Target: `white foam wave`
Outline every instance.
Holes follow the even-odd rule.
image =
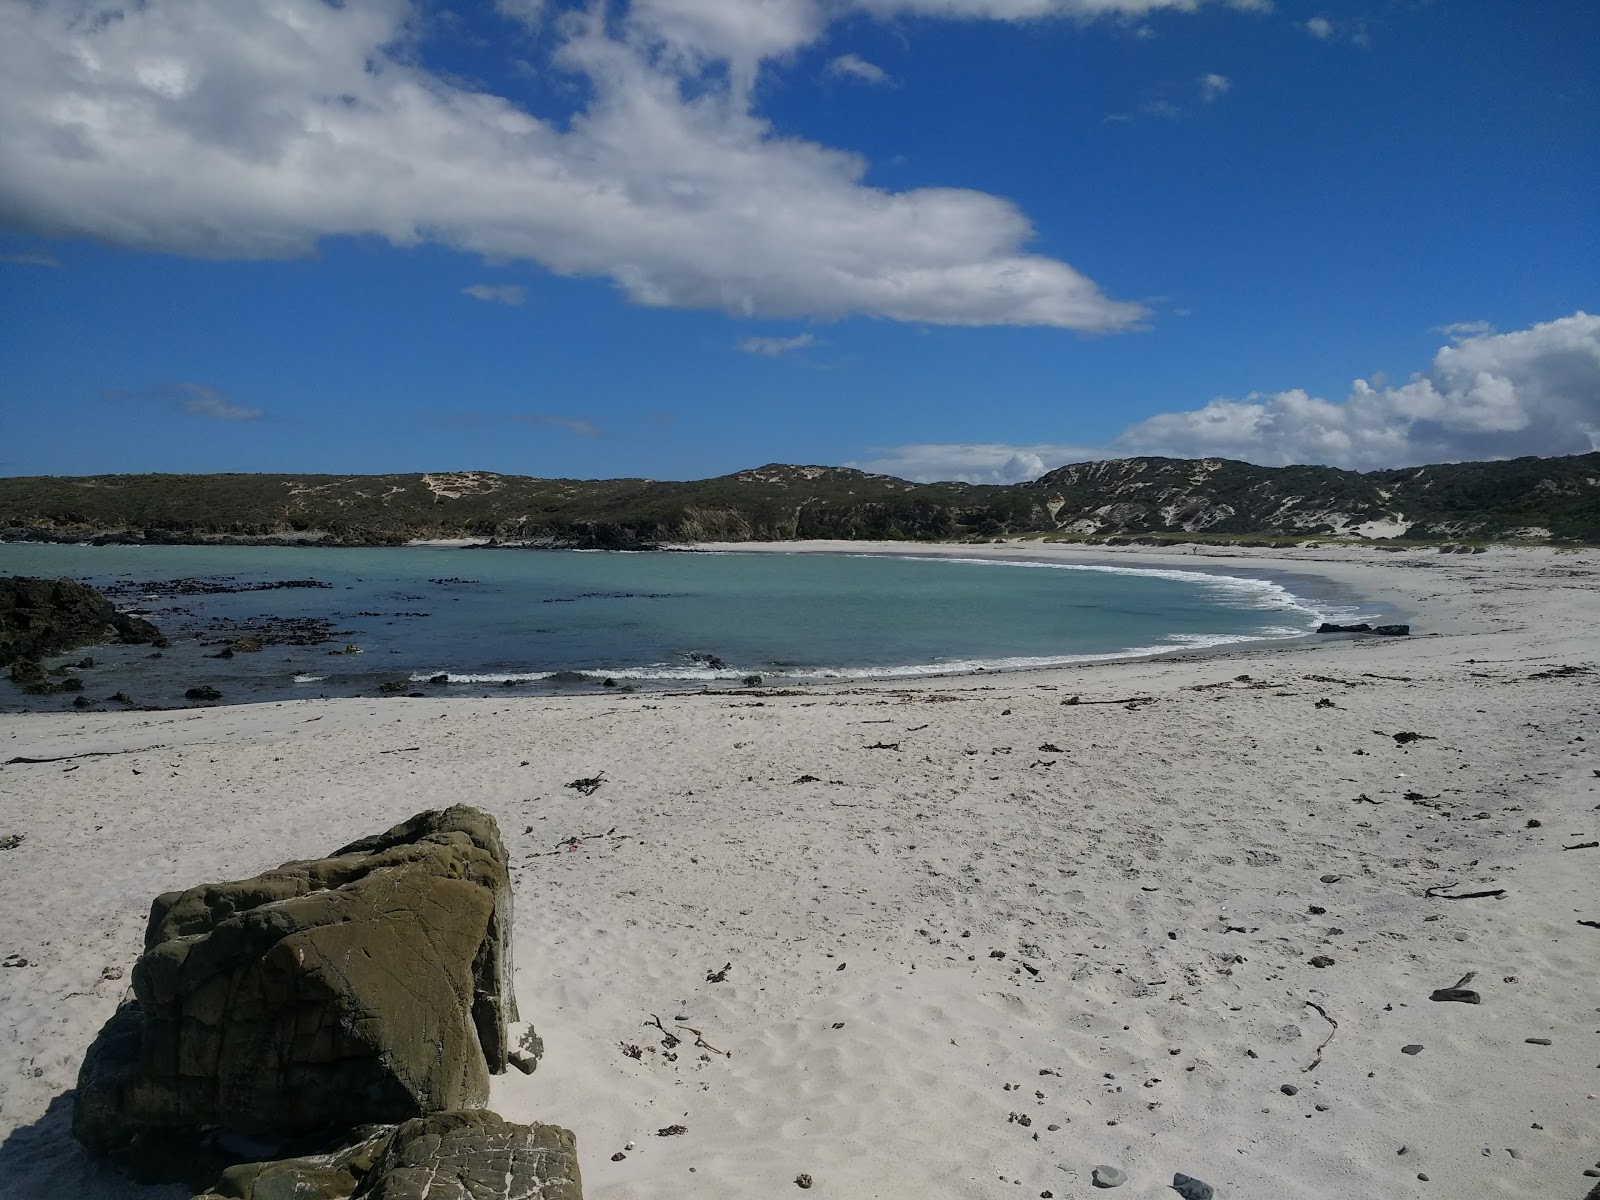
[[[293,677],[293,682],[302,684],[320,682],[324,681],[327,677],[310,674],[298,674]]]

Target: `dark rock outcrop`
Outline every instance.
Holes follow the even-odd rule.
[[[185,698],[192,700],[214,701],[222,698],[222,692],[210,685],[201,685],[185,690]]]
[[[413,1200],[432,1195],[444,1200],[582,1200],[574,1135],[558,1126],[510,1124],[491,1112],[472,1111],[437,1114],[360,1134],[354,1144],[338,1153],[243,1165],[228,1169],[213,1189],[196,1200],[343,1200],[351,1196],[373,1200]]]
[[[1372,628],[1368,623],[1361,623],[1345,625],[1328,622],[1323,622],[1316,631],[1320,634],[1369,632]]]
[[[506,1026],[516,1020],[510,962],[511,894],[505,853],[494,818],[469,806],[421,813],[384,833],[344,846],[325,859],[292,862],[251,879],[166,894],[153,903],[142,954],[132,970],[133,996],[110,1020],[84,1059],[75,1100],[73,1132],[91,1151],[131,1162],[165,1162],[178,1173],[182,1156],[170,1147],[218,1129],[254,1138],[296,1138],[369,1123],[390,1124],[433,1113],[481,1108],[488,1098],[488,1073],[503,1071],[511,1051]]]
[[[1410,626],[1406,624],[1390,624],[1373,627],[1372,632],[1379,635],[1390,636],[1408,636],[1410,632]]]
[[[10,663],[12,679],[29,691],[47,692],[57,690],[38,663],[42,658],[86,645],[117,641],[133,644],[147,643],[166,644],[157,627],[139,617],[117,612],[109,600],[94,589],[71,580],[16,576],[0,578],[0,667]]]

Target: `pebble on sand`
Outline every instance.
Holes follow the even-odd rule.
[[[1120,1186],[1127,1181],[1127,1174],[1117,1167],[1102,1164],[1094,1167],[1092,1173],[1092,1181],[1095,1187],[1108,1189]]]
[[[1176,1192],[1185,1200],[1212,1200],[1215,1194],[1212,1186],[1200,1180],[1181,1173],[1175,1173],[1173,1180],[1172,1189]]]

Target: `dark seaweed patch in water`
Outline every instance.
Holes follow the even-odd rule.
[[[198,628],[189,625],[182,630],[206,644],[226,644],[245,638],[253,639],[264,645],[308,646],[321,644],[337,638],[351,636],[351,631],[336,630],[332,620],[308,617],[285,617],[268,615],[246,619],[214,618]]]
[[[312,579],[297,579],[249,583],[240,583],[230,576],[186,577],[163,581],[125,582],[114,583],[101,588],[102,592],[109,596],[129,596],[133,595],[169,597],[183,595],[209,595],[293,589],[330,589],[332,584]]]
[[[568,597],[553,597],[545,598],[541,603],[569,603],[584,599],[653,599],[672,598],[677,594],[671,593],[596,592],[587,592]]]

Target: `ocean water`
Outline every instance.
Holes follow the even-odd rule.
[[[0,574],[67,576],[115,590],[118,607],[145,612],[174,643],[156,658],[149,647],[90,647],[97,666],[81,672],[87,696],[99,702],[119,690],[143,705],[181,705],[185,688],[210,683],[230,702],[371,693],[384,683],[439,695],[511,685],[537,691],[590,690],[603,686],[672,687],[731,684],[756,673],[770,686],[844,678],[887,678],[1052,665],[1307,634],[1321,621],[1373,616],[1378,610],[1316,578],[1273,577],[1241,567],[1229,573],[1095,565],[841,554],[711,553],[209,547],[107,547],[0,544]],[[265,618],[276,627],[299,619],[327,619],[332,640],[317,645],[275,645],[224,660],[212,657],[237,629]],[[159,585],[183,577],[234,587],[310,578],[328,587],[175,595]],[[59,710],[72,696],[27,697],[7,682],[0,685],[0,707]]]

